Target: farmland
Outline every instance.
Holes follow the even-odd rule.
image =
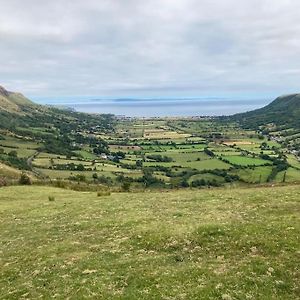
[[[2,131],[0,142],[0,153],[2,160],[6,160],[11,167],[24,168],[30,163],[27,167],[28,171],[34,172],[34,176],[48,180],[68,180],[83,181],[89,183],[122,186],[125,182],[135,189],[152,188],[173,188],[193,186],[206,187],[224,185],[235,186],[253,183],[280,182],[295,182],[300,181],[300,163],[297,156],[289,152],[285,146],[254,130],[244,129],[236,123],[208,117],[195,119],[189,118],[182,119],[178,118],[146,119],[111,119],[110,130],[95,125],[88,128],[76,123],[80,130],[71,132],[60,141],[56,141],[48,135],[52,133],[58,134],[59,130],[52,126],[50,130],[40,126],[27,128],[21,135],[17,135],[12,132]],[[43,131],[47,133],[43,138],[39,138]]]

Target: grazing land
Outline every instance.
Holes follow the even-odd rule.
[[[99,195],[95,192],[78,192],[48,187],[30,186],[2,187],[0,201],[0,224],[1,240],[0,263],[0,299],[29,299],[46,298],[71,299],[86,298],[109,299],[223,299],[299,299],[300,289],[299,255],[300,251],[300,186],[197,190],[185,190],[166,192],[116,193]]]

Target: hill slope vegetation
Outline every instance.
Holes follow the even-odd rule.
[[[45,187],[7,187],[0,190],[0,234],[1,240],[0,263],[0,294],[3,299],[39,298],[80,299],[86,298],[103,299],[228,299],[299,299],[300,289],[299,256],[300,216],[300,186],[225,190],[221,189],[214,190],[132,193],[119,193],[98,197],[96,192],[85,193]]]
[[[292,95],[287,95],[276,98],[275,100],[268,105],[260,109],[259,109],[245,113],[235,115],[233,118],[240,121],[243,124],[248,126],[252,128],[256,128],[262,125],[273,123],[278,127],[282,128],[295,128],[300,129],[300,94],[290,94]]]
[[[20,93],[11,92],[6,90],[4,87],[0,86],[0,111],[3,111],[11,113],[21,114],[23,113],[29,109],[33,109],[39,107]]]

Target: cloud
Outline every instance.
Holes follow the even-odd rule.
[[[295,0],[152,0],[145,1],[133,0],[55,0],[49,1],[27,0],[0,0],[0,76],[2,84],[13,90],[19,90],[33,97],[47,96],[104,95],[123,96],[172,95],[176,96],[232,93],[245,94],[249,93],[276,94],[299,91],[300,49],[300,2]]]

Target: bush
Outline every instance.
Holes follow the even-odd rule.
[[[131,183],[129,182],[123,182],[122,186],[122,190],[126,192],[130,191],[130,189]]]
[[[76,175],[69,176],[68,179],[72,181],[82,182],[86,182],[86,178],[85,175],[80,174],[76,174]]]
[[[19,184],[24,185],[31,185],[32,183],[30,178],[26,173],[22,173],[19,179]]]
[[[48,200],[52,202],[55,201],[55,197],[53,196],[48,196]]]
[[[180,186],[185,188],[190,186],[189,185],[189,184],[186,179],[184,179],[180,182]]]
[[[60,180],[56,180],[58,181],[54,181],[50,183],[55,187],[67,189],[68,187],[68,186],[67,182]]]
[[[111,195],[110,191],[98,191],[97,193],[97,197],[108,196],[109,196]]]
[[[7,154],[11,157],[17,157],[17,152],[14,150],[11,151]]]

